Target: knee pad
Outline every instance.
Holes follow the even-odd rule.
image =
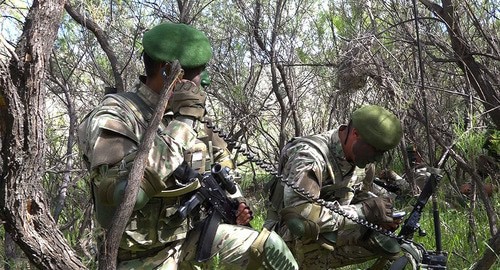
[[[390,257],[395,256],[401,251],[401,247],[398,241],[385,235],[381,234],[377,232],[373,232],[370,236],[369,241],[373,246],[375,251],[381,255],[386,257]]]
[[[273,231],[271,232],[264,228],[263,229],[250,248],[251,258],[247,269],[257,269],[261,267],[265,269],[287,270],[290,269],[299,269],[297,263],[288,247],[281,237]]]
[[[392,262],[390,266],[390,269],[406,269],[415,270],[420,269],[419,265],[422,260],[422,253],[414,244],[410,243],[404,243],[400,245],[403,252],[403,255]]]

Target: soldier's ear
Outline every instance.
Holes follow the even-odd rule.
[[[358,140],[361,137],[358,130],[356,128],[352,127],[350,128],[352,129],[350,133],[352,137],[353,135],[354,137],[354,138]]]

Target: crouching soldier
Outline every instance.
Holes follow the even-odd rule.
[[[401,248],[397,241],[361,225],[346,217],[347,215],[355,219],[364,219],[385,229],[393,231],[397,229],[401,220],[393,218],[393,206],[390,198],[379,197],[369,192],[363,192],[364,168],[376,161],[380,161],[384,153],[396,147],[402,138],[402,127],[396,116],[384,108],[370,104],[354,111],[348,124],[320,134],[292,139],[281,152],[279,173],[288,184],[276,182],[270,198],[270,205],[265,226],[278,232],[291,248],[301,268],[306,269],[327,269],[360,263],[379,257],[394,258],[400,255]],[[339,214],[324,206],[328,204],[343,211],[346,216]],[[319,198],[325,201],[325,205],[311,202],[308,198]]]

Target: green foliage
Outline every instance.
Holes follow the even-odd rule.
[[[341,35],[345,34],[344,35],[348,32],[347,29],[347,24],[345,20],[340,16],[332,16],[332,22],[333,24],[339,32],[340,36]]]
[[[374,103],[386,105],[405,117],[406,135],[415,142],[424,141],[423,125],[418,121],[418,112],[422,112],[416,87],[419,83],[416,50],[415,33],[409,1],[359,1],[351,0],[326,2],[318,0],[296,1],[267,1],[260,1],[260,21],[255,21],[257,1],[190,1],[191,10],[183,18],[206,32],[212,43],[215,57],[208,67],[214,78],[213,86],[209,87],[210,107],[207,113],[222,116],[216,124],[230,126],[232,134],[244,129],[242,137],[254,144],[271,160],[275,159],[278,138],[281,134],[288,138],[300,131],[302,135],[323,131],[330,125],[341,124],[353,107],[362,103]],[[45,191],[52,199],[57,195],[65,168],[68,120],[66,114],[66,97],[60,94],[69,92],[80,118],[98,101],[104,85],[113,85],[114,81],[109,60],[91,31],[76,23],[67,13],[63,19],[54,47],[47,81],[50,91],[47,104],[46,131],[48,145],[46,165],[48,171],[42,180]],[[457,138],[456,150],[469,161],[474,162],[484,143],[484,132],[478,127],[484,123],[482,104],[483,96],[472,93],[469,80],[450,57],[454,55],[443,21],[420,5],[421,44],[425,44],[424,55],[425,77],[433,123],[439,123],[438,131],[449,138]],[[94,0],[74,3],[74,7],[88,20],[96,23],[102,29],[118,59],[119,70],[129,87],[143,68],[140,60],[141,36],[144,30],[163,20],[180,21],[180,11],[176,1],[150,2]],[[475,52],[484,52],[473,57],[494,77],[498,77],[498,61],[491,40],[498,40],[498,1],[456,1],[457,12],[462,15],[456,27],[466,34],[462,41]],[[354,42],[365,33],[373,34],[374,46],[366,45],[370,61],[359,65],[375,66],[365,88],[345,96],[339,95],[336,83],[338,61],[350,42]],[[442,213],[446,249],[461,255],[451,257],[453,267],[461,269],[471,264],[458,264],[462,255],[467,262],[473,262],[485,248],[488,232],[484,210],[480,204],[473,214],[478,224],[481,247],[472,257],[460,253],[471,248],[463,237],[468,231],[466,219],[467,209],[457,209]],[[82,207],[90,198],[85,181],[75,174],[68,190],[68,198],[60,218],[62,224],[75,224],[63,231],[71,245],[78,247],[80,239],[78,233],[84,215]],[[24,1],[10,0],[0,3],[3,11],[0,22],[5,44],[15,44],[19,36],[29,3]],[[269,176],[249,166],[243,169],[242,188],[261,191]],[[464,95],[470,97],[472,113],[481,117],[473,118],[473,129],[463,129],[463,123],[451,124],[459,114],[469,108],[463,104]],[[260,229],[265,218],[264,197],[254,198],[257,209],[252,226]],[[491,148],[500,153],[500,131],[494,130]],[[395,171],[401,172],[403,167],[398,154],[395,150],[391,163]],[[271,57],[283,68],[283,73],[271,77]],[[273,93],[285,94],[285,83],[289,94],[280,101]],[[295,111],[300,119],[296,127],[290,113]],[[418,238],[432,248],[432,237]],[[265,48],[257,45],[255,33],[259,33]],[[73,171],[82,171],[75,161]],[[431,218],[426,215],[422,222],[430,222]],[[1,48],[2,56],[9,56]],[[369,15],[374,16],[373,25]]]
[[[483,252],[488,248],[487,243],[491,236],[489,233],[487,218],[483,208],[475,209],[474,214],[476,225],[472,232],[468,220],[468,209],[460,208],[453,208],[448,204],[444,202],[443,198],[440,198],[439,210],[441,223],[442,243],[444,251],[449,253],[448,264],[448,269],[465,269],[469,267],[482,256]],[[435,247],[435,239],[433,217],[433,210],[430,200],[424,209],[421,219],[421,228],[426,231],[427,235],[422,237],[415,234],[414,241],[423,245],[427,250],[432,251]],[[260,230],[265,220],[266,208],[262,207],[254,210],[254,218],[251,223],[253,228]],[[343,267],[341,269],[345,270],[358,269],[365,269],[372,265],[374,261],[361,264]],[[466,236],[474,233],[479,244],[478,250],[470,243]],[[413,202],[408,201],[400,207],[409,213],[411,211]],[[495,203],[496,210],[500,207],[500,201],[497,194],[497,198],[492,199]]]
[[[460,154],[464,156],[468,160],[474,162],[471,164],[475,164],[475,160],[482,151],[483,146],[485,142],[485,133],[476,131],[471,129],[464,130],[464,123],[459,122],[454,125],[454,131],[457,137],[456,148],[459,149]]]
[[[224,269],[224,267],[220,265],[220,258],[219,254],[216,254],[211,260],[211,265],[213,269],[222,270]]]
[[[485,144],[486,144],[486,148],[490,156],[496,156],[496,157],[500,156],[500,130],[495,130],[491,131],[487,131],[485,136],[487,136]]]
[[[441,225],[442,243],[443,249],[449,253],[448,265],[450,269],[463,269],[469,267],[480,258],[486,249],[488,249],[487,242],[491,238],[488,221],[484,208],[480,206],[475,209],[473,213],[475,227],[471,228],[468,218],[469,214],[469,209],[452,208],[448,203],[443,203],[439,205]],[[435,248],[435,235],[433,221],[433,214],[431,205],[428,205],[422,216],[421,223],[422,228],[426,230],[427,236],[414,239],[423,244],[427,249],[431,249]],[[478,243],[478,248],[475,247],[468,238],[467,235],[475,235]],[[500,207],[499,199],[497,193],[496,198],[492,198],[492,202],[495,202],[495,210]],[[500,266],[499,261],[496,266]]]
[[[5,248],[6,240],[5,242],[7,232],[5,230],[4,226],[0,226],[0,239],[3,239],[0,242],[0,269],[4,269],[4,266],[8,265],[12,270],[19,270],[30,269],[30,264],[28,260],[24,255],[18,246],[13,242],[14,248],[15,258],[7,258],[6,255],[6,246]]]
[[[262,230],[264,222],[266,217],[266,213],[262,211],[264,209],[257,209],[261,211],[256,211],[256,212],[253,219],[250,223],[252,227],[253,228],[259,231]]]

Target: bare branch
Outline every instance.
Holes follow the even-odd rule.
[[[123,80],[121,76],[119,65],[117,57],[108,40],[105,33],[94,21],[90,19],[86,15],[85,17],[74,9],[68,1],[65,5],[65,9],[72,18],[81,25],[91,31],[95,36],[101,47],[107,56],[110,63],[115,81],[115,86],[118,92],[122,92],[125,91]]]

